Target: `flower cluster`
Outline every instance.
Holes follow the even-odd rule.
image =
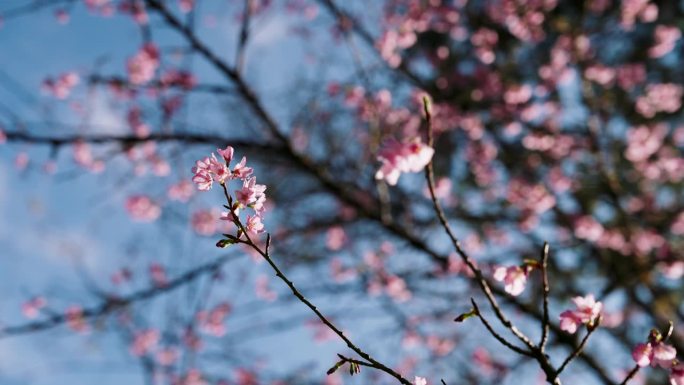
[[[584,297],[579,296],[572,299],[577,309],[573,310],[567,310],[560,314],[560,328],[565,331],[572,334],[576,332],[579,325],[584,324],[591,328],[596,326],[598,324],[603,305],[600,301],[596,301],[593,295],[589,294]]]
[[[431,160],[435,150],[423,143],[420,138],[414,138],[413,140],[402,142],[392,139],[386,140],[383,144],[378,154],[378,160],[382,162],[382,167],[375,173],[375,178],[379,180],[382,179],[386,180],[389,185],[396,185],[402,172],[419,172],[428,165]]]
[[[675,348],[664,341],[668,338],[662,335],[659,331],[654,329],[650,334],[647,342],[638,344],[632,351],[632,356],[634,360],[639,367],[645,367],[650,365],[652,367],[660,367],[666,369],[670,369],[670,384],[675,385],[684,385],[684,363],[680,363],[676,358],[677,352]]]
[[[231,180],[242,180],[242,187],[235,191],[235,202],[231,202],[230,212],[222,213],[220,219],[234,221],[240,209],[249,208],[254,209],[255,215],[248,215],[244,224],[246,231],[255,235],[264,232],[264,226],[261,219],[265,206],[266,198],[265,191],[267,186],[256,183],[256,178],[252,176],[253,169],[246,166],[246,156],[231,170],[230,165],[234,155],[234,149],[230,145],[224,149],[218,149],[217,151],[222,160],[212,153],[210,157],[198,160],[192,169],[193,175],[192,180],[200,191],[210,190],[215,180],[227,190],[227,183]]]
[[[212,152],[211,157],[207,157],[201,160],[196,161],[196,165],[192,168],[193,176],[192,181],[196,184],[198,189],[202,191],[210,190],[214,181],[223,184],[232,179],[237,179],[246,180],[252,174],[253,169],[246,166],[246,157],[243,157],[241,161],[231,170],[228,168],[233,158],[234,150],[230,145],[225,150],[217,149],[218,153],[222,157],[223,161],[218,160],[216,156]]]

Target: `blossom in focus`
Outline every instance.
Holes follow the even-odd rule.
[[[258,215],[252,216],[248,215],[247,217],[246,224],[246,230],[250,233],[256,235],[261,233],[264,232],[264,225],[261,221],[261,217],[257,216]]]
[[[396,185],[401,173],[412,172],[419,172],[430,163],[435,150],[421,142],[421,138],[416,138],[407,142],[400,142],[394,139],[385,140],[378,154],[378,160],[382,162],[382,167],[375,173],[375,178],[379,180],[384,179],[390,185]]]
[[[524,291],[527,279],[527,271],[519,266],[510,266],[508,267],[500,266],[495,269],[493,278],[500,282],[504,282],[504,290],[511,295],[516,296],[520,295]]]
[[[576,306],[576,310],[567,310],[560,314],[560,328],[565,331],[572,334],[576,332],[579,325],[583,324],[592,325],[596,322],[600,315],[603,305],[600,301],[596,301],[593,295],[590,294],[584,297],[579,296],[572,299],[572,300]]]
[[[252,207],[258,212],[262,210],[266,199],[265,194],[266,186],[264,185],[256,184],[256,177],[244,179],[242,188],[235,191],[237,201],[243,206],[248,207]]]
[[[673,364],[677,353],[675,348],[661,341],[649,341],[651,342],[638,344],[632,351],[632,356],[637,365],[641,367],[651,366],[655,367],[659,366],[663,368],[670,368]]]
[[[192,180],[197,186],[198,190],[205,191],[210,190],[214,181],[224,184],[229,180],[234,179],[239,179],[243,180],[249,177],[252,173],[253,169],[246,166],[246,157],[243,157],[231,172],[229,165],[233,158],[234,149],[229,146],[224,149],[218,149],[217,151],[223,160],[222,162],[212,153],[210,157],[198,160],[192,170],[193,175]]]

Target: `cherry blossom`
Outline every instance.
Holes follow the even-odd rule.
[[[79,332],[84,332],[88,330],[88,326],[84,318],[83,313],[83,309],[77,305],[73,305],[65,310],[65,316],[67,321],[67,325],[74,331]]]
[[[422,143],[419,137],[405,142],[399,142],[394,139],[389,139],[384,142],[378,154],[378,160],[382,162],[382,167],[375,173],[375,178],[380,180],[384,179],[390,185],[396,185],[401,173],[418,172],[425,168],[431,160],[434,153],[434,149]]]
[[[573,334],[576,332],[579,325],[584,324],[593,327],[600,317],[603,306],[601,302],[595,300],[593,295],[589,294],[584,297],[579,296],[572,299],[576,307],[576,310],[567,310],[561,313],[560,318],[560,328],[568,333]]]
[[[680,28],[673,26],[657,25],[654,32],[655,40],[655,44],[648,51],[650,57],[657,58],[664,56],[674,49],[676,43],[681,37],[681,32]]]
[[[495,269],[493,277],[496,281],[505,282],[504,290],[511,295],[516,296],[520,295],[524,291],[527,280],[527,270],[518,266],[510,266],[508,267],[500,266]]]
[[[684,364],[681,364],[681,363],[671,368],[670,377],[669,377],[671,385],[684,385]]]
[[[41,309],[45,307],[47,302],[43,297],[37,296],[25,302],[22,306],[22,312],[25,317],[31,319],[36,318],[40,313]]]
[[[191,225],[193,229],[197,234],[205,236],[210,236],[216,233],[218,224],[217,219],[219,213],[214,210],[208,210],[205,209],[196,211],[192,214],[191,221]]]
[[[265,194],[266,186],[264,185],[256,184],[256,180],[255,176],[250,178],[244,179],[242,188],[235,191],[237,201],[241,204],[242,207],[250,207],[259,212],[263,209],[266,198]]]
[[[427,381],[426,379],[422,377],[416,376],[414,381],[414,385],[427,385]]]
[[[132,83],[137,85],[146,83],[154,77],[155,73],[159,66],[159,52],[157,48],[154,44],[149,43],[145,45],[132,57],[128,59],[127,65],[128,75],[131,82]]]
[[[672,365],[677,353],[675,348],[660,341],[653,341],[646,343],[641,343],[636,346],[632,352],[632,356],[634,360],[640,367],[644,367],[650,365],[653,367],[659,366],[663,368],[670,368]]]
[[[149,197],[145,195],[133,195],[128,198],[125,203],[125,207],[131,217],[135,220],[143,222],[152,222],[159,218],[161,214],[161,207],[157,204]]]
[[[246,224],[245,227],[248,232],[254,235],[260,234],[260,233],[264,232],[264,225],[261,221],[261,217],[257,215],[253,216],[248,215],[246,220]]]
[[[78,84],[80,79],[77,73],[73,72],[69,72],[59,75],[56,79],[48,78],[43,81],[43,89],[51,94],[58,99],[66,99],[69,95],[73,87],[74,87]]]
[[[246,166],[246,159],[244,156],[231,172],[229,165],[233,157],[234,149],[229,146],[224,149],[218,149],[218,152],[223,161],[221,161],[212,153],[210,157],[206,157],[197,161],[192,170],[193,175],[192,180],[197,186],[198,190],[205,191],[210,190],[214,181],[223,184],[232,179],[239,179],[244,180],[250,176],[253,172],[252,168]],[[262,205],[263,201],[258,204]]]
[[[132,355],[137,356],[142,356],[146,354],[156,347],[159,340],[160,336],[158,331],[153,329],[149,329],[136,332],[130,347],[130,351]]]

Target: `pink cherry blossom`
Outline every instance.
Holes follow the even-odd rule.
[[[401,173],[414,172],[418,172],[425,168],[431,160],[434,153],[434,149],[422,143],[419,137],[406,142],[399,142],[394,139],[389,139],[384,142],[378,154],[378,160],[382,162],[382,167],[375,173],[375,178],[379,180],[384,179],[390,185],[396,185]]]
[[[146,195],[133,195],[128,198],[125,203],[125,207],[132,219],[143,222],[152,222],[159,218],[161,214],[161,207]]]
[[[414,381],[414,385],[427,385],[427,381],[426,379],[422,377],[416,376]]]
[[[675,48],[676,43],[681,37],[681,31],[679,27],[675,26],[658,25],[655,29],[654,36],[655,44],[649,49],[648,53],[650,57],[655,58],[663,57]]]
[[[88,330],[88,326],[83,315],[83,309],[77,305],[73,305],[65,310],[65,316],[67,321],[67,325],[74,331],[79,332],[84,332]]]
[[[167,285],[168,281],[166,274],[166,271],[164,267],[158,263],[152,263],[149,268],[149,273],[150,279],[155,286],[159,287],[163,287]]]
[[[246,157],[243,157],[240,162],[236,165],[232,171],[229,168],[229,164],[232,160],[234,151],[229,145],[226,149],[217,149],[223,161],[221,161],[212,153],[210,157],[206,157],[197,161],[192,170],[193,175],[192,179],[199,190],[204,191],[211,189],[213,182],[216,181],[219,183],[224,184],[233,179],[239,179],[244,180],[252,174],[253,169],[246,166]],[[258,204],[263,206],[263,200]]]
[[[191,198],[194,193],[193,185],[190,181],[182,180],[177,183],[170,186],[167,191],[167,195],[169,199],[181,202],[187,202]]]
[[[46,305],[46,301],[43,297],[37,296],[25,302],[22,306],[22,312],[25,317],[31,319],[36,318],[40,314],[40,310]]]
[[[46,78],[43,82],[43,89],[47,92],[51,94],[58,99],[66,99],[69,95],[73,87],[75,87],[79,82],[79,76],[74,72],[68,72],[62,74],[55,79],[51,78]]]
[[[239,163],[233,168],[232,173],[232,177],[236,179],[244,179],[248,177],[252,174],[253,170],[252,168],[246,166],[246,157],[243,157]]]
[[[585,239],[594,242],[598,241],[604,233],[604,227],[597,221],[593,217],[589,216],[583,216],[575,221],[574,226],[574,232],[576,237],[580,239]]]
[[[179,7],[182,12],[187,13],[191,11],[193,9],[195,0],[179,0]]]
[[[584,297],[579,296],[572,299],[576,307],[576,310],[567,310],[561,313],[560,318],[560,328],[565,331],[572,334],[576,332],[579,325],[584,324],[591,325],[600,317],[603,305],[600,301],[595,301],[593,294],[589,294]]]
[[[237,201],[244,207],[251,207],[258,212],[262,210],[266,199],[265,193],[266,187],[265,185],[256,184],[256,178],[254,177],[243,180],[243,185],[241,189],[235,191]]]
[[[654,117],[656,113],[660,112],[673,113],[680,109],[682,96],[684,93],[684,88],[680,85],[672,83],[665,83],[663,84],[649,84],[646,88],[646,93],[637,99],[635,108],[638,113],[646,118],[650,118]]]
[[[207,333],[219,337],[225,335],[226,329],[224,323],[225,323],[225,319],[230,313],[232,308],[230,304],[225,302],[217,305],[209,311],[201,311],[197,313],[196,318],[199,323],[202,330]]]
[[[248,215],[247,218],[245,227],[247,231],[251,234],[256,235],[264,232],[264,225],[261,221],[261,217],[257,215],[253,216]]]
[[[152,79],[159,65],[159,53],[157,47],[153,44],[150,43],[145,45],[132,57],[128,59],[127,68],[129,79],[131,83],[138,85],[146,83]]]
[[[516,296],[520,295],[524,291],[527,279],[527,272],[519,266],[510,266],[508,267],[500,266],[495,269],[493,277],[496,281],[505,282],[504,290],[511,295]]]
[[[211,189],[213,183],[213,179],[210,173],[203,171],[199,171],[193,176],[192,180],[197,186],[198,190],[202,191],[206,191]]]
[[[210,236],[215,234],[217,230],[217,221],[218,213],[213,210],[198,210],[193,213],[191,217],[191,225],[193,229],[197,234],[205,236]]]
[[[130,347],[130,351],[132,355],[137,356],[142,356],[146,354],[156,347],[159,340],[160,336],[158,331],[153,329],[149,329],[136,332]]]
[[[669,376],[670,384],[673,385],[684,385],[684,364],[679,364],[671,368],[670,377]]]
[[[330,228],[327,232],[326,237],[326,247],[331,250],[334,251],[340,250],[348,240],[346,233],[343,227],[339,226],[335,226]]]
[[[657,342],[653,341],[649,341],[651,342],[638,344],[632,351],[632,357],[639,367],[644,367],[650,365],[653,367],[659,366],[663,368],[670,368],[672,365],[677,353],[675,348],[660,341]]]
[[[226,163],[228,164],[232,161],[234,154],[234,148],[230,146],[228,146],[224,149],[217,149],[217,153],[218,152],[220,156],[222,156]]]

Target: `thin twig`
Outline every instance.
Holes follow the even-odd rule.
[[[557,371],[557,375],[560,375],[561,373],[567,366],[570,362],[580,355],[586,344],[589,338],[596,329],[598,325],[593,325],[589,327],[588,326],[588,330],[586,334],[583,338],[580,343],[574,351],[566,358]]]
[[[548,278],[548,266],[549,244],[545,242],[542,249],[541,258],[542,286],[543,302],[543,310],[541,326],[542,328],[542,333],[539,345],[540,350],[544,352],[546,344],[548,340],[549,330],[549,298],[550,288]]]
[[[434,209],[441,224],[452,243],[459,256],[475,276],[475,278],[490,304],[496,316],[507,329],[508,329],[531,350],[535,350],[535,346],[528,337],[523,334],[503,313],[487,282],[482,273],[475,265],[473,261],[461,247],[448,222],[445,214],[435,194],[435,188],[433,164],[432,159],[426,167],[425,174],[427,181],[430,194]],[[433,147],[434,141],[429,103],[426,96],[424,102],[424,111],[426,119],[427,145]]]
[[[252,12],[253,4],[253,0],[245,0],[242,24],[240,32],[236,55],[235,69],[238,73],[242,73],[244,67],[246,47],[249,36],[249,29]]]
[[[475,313],[485,327],[495,339],[496,339],[502,344],[511,350],[519,354],[530,357],[534,356],[532,353],[514,345],[499,334],[493,329],[491,325],[481,313],[474,299],[471,298],[471,302],[475,310]]]
[[[245,240],[239,240],[250,247],[264,258],[276,274],[277,277],[287,285],[295,297],[306,306],[332,331],[337,335],[346,343],[348,347],[369,363],[376,369],[380,370],[394,377],[403,385],[412,385],[412,383],[397,372],[378,361],[357,346],[336,326],[321,313],[315,305],[311,302],[299,291],[291,280],[284,274],[273,260],[267,250],[270,246],[270,236],[267,237],[267,247],[263,250],[253,242],[247,230],[238,217],[234,215],[234,222],[238,227],[241,233],[245,236]],[[229,207],[232,207],[233,201],[227,189],[226,184],[222,183],[223,192]]]
[[[621,385],[626,385],[630,380],[634,378],[634,377],[640,369],[641,368],[637,365],[635,365],[635,367],[629,372],[625,378],[620,384]]]

